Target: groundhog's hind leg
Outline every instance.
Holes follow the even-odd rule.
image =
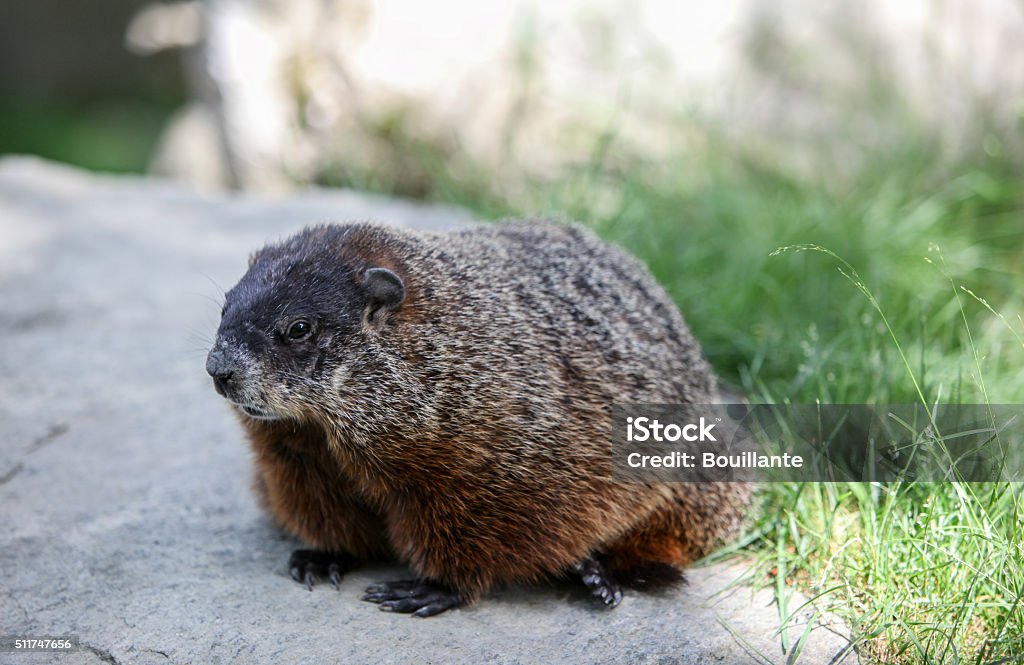
[[[311,592],[317,577],[327,577],[337,590],[344,574],[356,566],[357,559],[350,554],[320,550],[301,549],[293,551],[289,559],[288,567],[291,577],[297,582],[304,583]]]
[[[685,581],[682,567],[699,558],[685,536],[685,526],[670,509],[653,515],[644,523],[621,537],[607,546],[607,566],[610,572],[625,585],[632,588],[648,591],[672,588],[680,585]]]
[[[682,568],[709,554],[725,540],[730,539],[739,531],[750,502],[750,487],[742,483],[724,483],[678,483],[671,486],[671,501],[650,515],[634,528],[605,547],[608,570],[626,586],[650,590],[670,588],[684,582]]]

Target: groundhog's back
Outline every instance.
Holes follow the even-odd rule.
[[[674,303],[642,263],[579,226],[532,221],[488,225],[437,236],[431,258],[439,264],[434,269],[447,274],[447,279],[435,281],[434,303],[420,303],[436,312],[435,322],[479,356],[465,359],[474,368],[490,362],[497,382],[506,384],[516,378],[527,393],[542,388],[550,396],[561,396],[578,408],[586,403],[609,408],[612,403],[706,403],[712,399],[716,388],[711,372]]]

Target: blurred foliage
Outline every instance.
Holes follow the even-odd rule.
[[[145,171],[164,125],[173,111],[173,107],[130,99],[111,99],[80,103],[64,102],[55,103],[32,100],[19,100],[8,97],[0,101],[0,135],[0,153],[31,154],[89,169],[101,171],[141,173]]]

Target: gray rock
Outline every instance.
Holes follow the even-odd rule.
[[[248,251],[315,220],[372,219],[422,228],[463,224],[466,214],[449,208],[418,206],[350,192],[311,192],[285,200],[200,196],[168,184],[143,179],[92,176],[36,160],[9,158],[0,162],[0,498],[4,528],[0,535],[0,634],[75,635],[86,647],[57,659],[67,663],[395,662],[440,663],[689,663],[782,662],[777,613],[769,594],[729,585],[743,569],[722,565],[689,571],[690,586],[662,597],[633,593],[612,613],[596,609],[572,583],[497,592],[475,607],[424,620],[384,613],[358,599],[367,583],[409,575],[408,570],[368,565],[346,577],[339,592],[325,584],[309,592],[288,577],[285,562],[294,544],[263,518],[250,493],[250,455],[240,430],[204,373],[204,355],[218,323],[220,294],[244,272]],[[800,662],[824,663],[843,650],[846,641],[829,629],[812,630]],[[0,662],[53,662],[53,654],[3,654]],[[789,631],[795,642],[803,632],[799,623]]]

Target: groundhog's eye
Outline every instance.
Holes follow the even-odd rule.
[[[307,320],[301,319],[291,323],[287,330],[287,337],[292,340],[299,340],[309,335],[311,331],[311,325]]]

